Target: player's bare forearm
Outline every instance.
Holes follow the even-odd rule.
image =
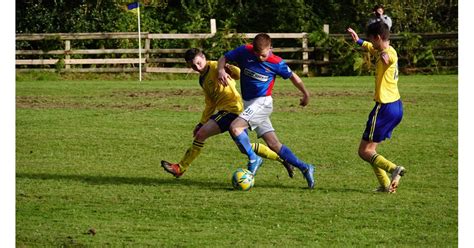
[[[226,72],[235,80],[239,80],[240,78],[240,71],[239,67],[233,65],[227,64],[226,63],[225,68]]]
[[[225,56],[221,56],[218,61],[218,63],[217,67],[218,71],[224,70],[226,64],[226,60]]]
[[[230,79],[231,79],[231,77],[225,70],[225,66],[227,61],[224,55],[218,61],[218,82],[226,87],[228,84],[227,80]]]
[[[300,100],[300,104],[301,106],[305,106],[308,105],[310,96],[309,91],[307,91],[303,82],[299,76],[296,74],[294,72],[290,78],[290,79],[293,84],[303,95],[303,96]]]
[[[357,42],[359,40],[359,36],[358,35],[352,28],[348,28],[347,31],[351,36],[354,42]]]

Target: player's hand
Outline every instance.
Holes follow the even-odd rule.
[[[222,85],[227,86],[228,84],[228,80],[231,80],[232,79],[230,75],[225,71],[225,69],[221,70],[219,70],[218,78],[218,82]]]
[[[304,94],[302,98],[300,100],[300,106],[304,106],[303,107],[308,105],[309,103],[309,96],[308,94]]]
[[[227,74],[229,75],[234,79],[238,80],[239,78],[238,76],[240,75],[234,75],[230,64],[225,64],[225,67],[224,68]]]
[[[348,32],[349,32],[354,42],[357,42],[359,39],[358,35],[352,28],[348,28],[347,31]]]

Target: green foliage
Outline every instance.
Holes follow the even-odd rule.
[[[219,30],[215,36],[209,39],[203,40],[198,41],[197,47],[203,48],[207,55],[208,59],[216,60],[220,58],[224,53],[236,47],[249,42],[249,41],[234,31],[226,30]],[[231,38],[224,38],[230,35],[233,37]]]
[[[326,77],[303,79],[314,100],[304,108],[298,107],[297,89],[287,80],[277,80],[274,90],[275,104],[272,119],[280,140],[287,145],[302,159],[317,164],[315,190],[307,190],[305,181],[298,171],[293,179],[287,177],[285,169],[278,162],[266,160],[257,175],[254,188],[249,192],[233,191],[230,181],[232,172],[246,164],[246,157],[240,153],[227,133],[208,139],[202,152],[182,178],[176,179],[164,172],[158,163],[163,159],[178,161],[193,141],[192,130],[203,109],[203,95],[196,80],[126,81],[122,80],[62,81],[22,81],[16,83],[16,137],[15,220],[16,246],[23,247],[391,247],[456,247],[458,242],[458,133],[457,76],[402,76],[399,82],[405,110],[404,119],[394,132],[392,139],[382,143],[377,149],[381,155],[408,168],[396,194],[372,193],[377,183],[371,167],[357,156],[357,149],[367,116],[372,106],[373,77]],[[258,140],[251,131],[252,142]]]
[[[432,45],[422,40],[421,36],[409,33],[399,33],[404,38],[396,41],[391,45],[396,45],[399,59],[399,67],[403,69],[405,73],[409,73],[411,69],[418,68],[423,68],[430,67],[436,70],[438,64],[435,58]]]
[[[123,80],[138,81],[138,73],[93,73],[87,72],[83,73],[77,72],[59,73],[55,72],[33,71],[27,72],[16,72],[16,82],[31,81],[86,81],[84,80],[93,81],[102,81]],[[142,79],[146,81],[159,80],[171,80],[198,79],[198,74],[186,74],[150,73],[146,73],[142,75]]]
[[[58,59],[58,60],[55,65],[56,72],[60,73],[65,67],[65,62],[63,58],[62,58]]]
[[[207,41],[167,40],[153,40],[151,48],[178,48],[196,46],[205,48],[214,60],[225,51],[236,46],[242,39],[238,38],[230,40],[222,38],[228,33],[270,32],[302,32],[311,33],[313,37],[312,42],[320,47],[314,56],[329,53],[331,60],[337,62],[327,66],[329,75],[365,75],[373,72],[370,63],[370,57],[353,52],[353,48],[342,40],[325,38],[320,31],[323,24],[330,24],[330,33],[346,33],[346,28],[350,26],[362,32],[371,15],[374,2],[346,0],[338,1],[329,0],[313,1],[298,0],[294,1],[278,0],[263,1],[199,0],[184,1],[144,0],[141,4],[141,31],[153,33],[210,33],[209,20],[215,17],[219,31],[215,37]],[[136,24],[136,12],[127,10],[126,4],[130,1],[103,0],[99,1],[85,0],[78,1],[50,0],[17,0],[16,11],[16,33],[133,32],[139,31]],[[398,1],[384,1],[386,12],[393,20],[392,32],[407,34],[417,32],[452,32],[458,30],[457,1],[431,0]],[[432,42],[426,44],[407,35],[407,41],[400,42],[400,46],[396,47],[402,57],[401,63],[410,68],[421,66],[425,68],[456,64],[457,51],[439,49],[441,45],[451,46],[453,45]],[[80,40],[71,45],[76,49],[113,48],[137,48],[137,40]],[[47,51],[59,49],[63,44],[53,39],[39,42],[35,41],[29,42],[21,41],[16,43],[17,49],[30,49]],[[275,47],[291,47],[300,46],[299,41],[289,40],[275,40]],[[301,59],[299,54],[288,54],[288,59]],[[113,57],[113,55],[98,55],[95,57]],[[436,58],[443,58],[443,63],[437,62]]]
[[[314,27],[312,19],[315,19],[307,1],[299,0],[290,1],[282,0],[273,0],[269,1],[239,1],[241,5],[239,8],[225,7],[235,12],[236,18],[234,25],[239,32],[306,32]]]
[[[391,45],[397,50],[399,62],[398,63],[402,73],[409,74],[422,71],[432,73],[450,72],[451,68],[441,69],[439,61],[446,61],[444,65],[449,66],[456,65],[456,61],[450,63],[449,58],[457,58],[456,47],[456,40],[452,40],[432,39],[434,40],[423,39],[420,34],[404,33],[400,33],[401,38],[391,41]],[[317,31],[310,34],[310,43],[316,47],[315,54],[320,55],[315,59],[322,61],[325,54],[330,58],[331,64],[320,66],[330,70],[325,74],[330,75],[371,75],[375,73],[375,69],[374,65],[375,59],[368,53],[352,42],[342,37],[338,38],[333,38],[321,31]]]
[[[196,33],[208,31],[208,19],[216,18],[218,24],[242,32],[312,32],[320,29],[323,23],[330,24],[332,33],[343,33],[348,26],[363,28],[370,17],[374,3],[370,1],[355,2],[351,0],[335,1],[330,0],[314,1],[297,0],[293,1],[278,0],[264,1],[222,1],[216,0],[168,1],[148,0],[141,3],[143,31],[163,33],[169,32],[190,33]],[[113,32],[134,31],[134,12],[127,10],[126,5],[128,1],[105,0],[97,1],[84,0],[80,1],[47,1],[25,0],[17,2],[16,13],[17,33],[95,32]],[[393,32],[444,32],[457,30],[457,1],[431,0],[414,0],[404,1],[382,1],[386,7],[386,13],[394,19]]]
[[[361,75],[370,72],[370,60],[365,56],[357,51],[354,44],[347,42],[343,37],[339,38],[332,38],[322,31],[317,31],[309,34],[309,41],[316,46],[316,54],[319,54],[318,60],[323,60],[324,55],[331,57],[331,64],[325,67],[329,69],[328,75]]]
[[[39,42],[39,50],[41,50],[44,52],[46,52],[52,50],[61,49],[63,44],[63,42],[61,41],[59,36],[51,36],[47,37],[43,40]]]
[[[57,81],[64,80],[64,79],[60,77],[64,74],[59,74],[55,72],[43,72],[31,71],[33,72],[17,73],[16,76],[16,82],[27,81]]]
[[[209,32],[209,16],[213,16],[219,4],[218,0],[195,0],[191,1],[181,0],[181,7],[184,11],[181,14],[182,19],[180,21],[186,20],[182,29],[184,33],[192,33]]]
[[[393,28],[395,32],[447,32],[457,30],[458,22],[458,1],[432,0],[396,0],[394,1],[386,1],[387,9],[390,11],[389,14],[394,22]]]

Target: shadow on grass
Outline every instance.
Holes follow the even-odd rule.
[[[226,182],[201,179],[182,178],[176,179],[178,178],[140,177],[112,176],[90,175],[68,174],[33,173],[17,173],[15,178],[21,178],[39,180],[71,181],[75,181],[85,183],[92,185],[133,185],[156,186],[161,186],[178,185],[203,189],[219,190],[226,191],[233,191],[231,183],[226,183]],[[297,184],[290,186],[277,183],[265,183],[256,185],[255,187],[269,189],[269,188],[280,189],[292,189],[290,190],[299,189],[308,189],[302,184]]]
[[[206,189],[228,191],[233,191],[233,189],[230,182],[228,183],[220,181],[207,180],[203,179],[179,178],[139,177],[113,176],[89,175],[61,174],[39,173],[17,173],[15,178],[22,178],[38,180],[72,181],[74,181],[85,183],[92,185],[133,185],[156,186],[162,186],[177,185],[189,187],[194,187],[202,189]],[[277,182],[273,183],[267,183],[269,182],[255,185],[256,188],[271,189],[308,190],[305,182],[297,183],[293,185],[285,185]],[[345,188],[337,188],[319,187],[316,185],[315,191],[322,193],[368,193],[368,191],[363,189]]]
[[[340,187],[342,188],[326,187],[317,188],[320,192],[327,193],[361,193],[365,194],[370,193],[372,192],[369,190],[357,188],[348,188]]]
[[[212,188],[220,187],[225,188],[230,188],[223,183],[212,182],[201,180],[195,180],[187,178],[166,178],[166,179],[155,177],[136,177],[114,176],[88,175],[60,174],[38,173],[17,173],[15,178],[23,178],[41,180],[52,180],[61,181],[65,180],[70,181],[76,181],[85,183],[93,185],[118,185],[122,184],[139,185],[151,186],[170,185],[181,185],[190,186],[207,187],[212,186]]]

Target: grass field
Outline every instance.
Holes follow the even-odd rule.
[[[352,246],[423,247],[452,247],[458,245],[458,77],[454,75],[441,76],[401,76],[399,86],[404,104],[404,119],[394,132],[392,140],[382,143],[378,151],[387,158],[406,167],[408,171],[396,194],[372,193],[378,184],[370,166],[358,157],[357,150],[368,113],[372,107],[373,77],[329,77],[304,79],[307,87],[312,93],[311,104],[305,108],[298,107],[299,94],[289,81],[278,80],[274,89],[275,107],[272,120],[281,141],[286,144],[302,159],[317,165],[315,190],[306,190],[306,183],[298,171],[294,179],[288,178],[284,169],[279,163],[267,160],[259,171],[254,188],[249,192],[233,191],[230,180],[232,172],[247,162],[226,133],[209,139],[201,155],[182,178],[174,179],[159,166],[160,159],[178,161],[192,142],[192,129],[200,118],[203,100],[197,80],[147,81],[140,83],[133,81],[16,81],[16,243],[18,247],[262,247],[348,247]],[[250,139],[257,140],[253,132]]]

